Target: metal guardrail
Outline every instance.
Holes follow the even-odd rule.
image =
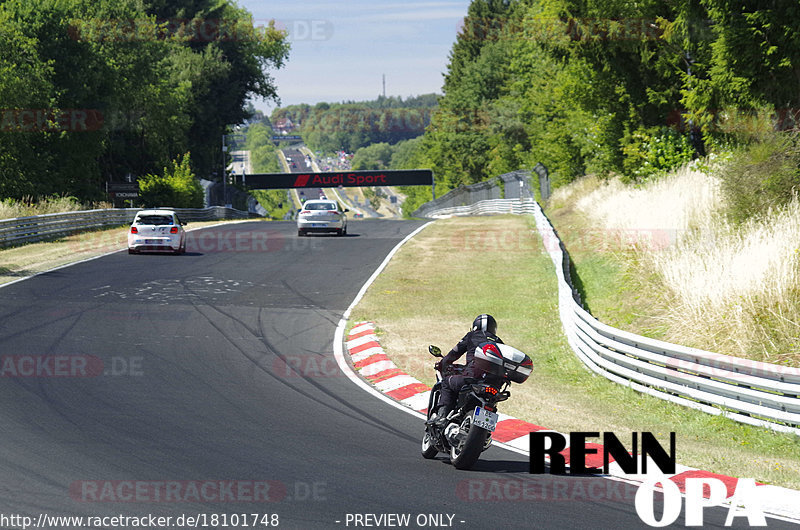
[[[429,211],[426,215],[426,217],[438,219],[456,216],[481,215],[510,214],[524,214],[533,215],[536,203],[534,199],[490,199],[477,202],[471,205],[440,208]]]
[[[509,213],[532,214],[547,251],[555,265],[558,282],[560,318],[569,343],[579,358],[590,370],[611,380],[650,395],[709,413],[722,415],[743,423],[800,435],[800,369],[743,359],[677,345],[619,330],[598,321],[581,306],[569,278],[569,257],[549,220],[534,200],[488,200],[465,206],[438,209],[428,213],[428,217],[439,218],[454,216]]]
[[[412,217],[430,217],[430,213],[445,208],[466,206],[487,200],[533,198],[531,183],[531,172],[526,170],[517,170],[488,180],[469,185],[463,185],[450,191],[444,195],[422,205],[412,213]]]
[[[83,231],[112,226],[119,226],[132,223],[135,214],[143,208],[127,208],[125,209],[102,209],[49,214],[0,220],[0,247],[4,247],[50,239]],[[174,209],[181,219],[187,221],[203,221],[221,219],[249,218],[250,213],[220,206],[213,207],[197,209],[191,208],[182,208]]]

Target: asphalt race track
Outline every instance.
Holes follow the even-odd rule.
[[[293,168],[290,164],[290,172],[294,173],[313,172],[312,168],[306,165],[305,157],[299,149],[283,149],[284,155],[289,163],[294,164]],[[297,190],[300,198],[304,198],[307,200],[314,200],[319,199],[323,192],[322,188],[303,188]]]
[[[456,471],[445,459],[426,461],[419,454],[422,421],[380,401],[341,375],[333,359],[332,342],[338,319],[386,254],[420,222],[376,221],[352,222],[348,237],[296,237],[295,223],[240,223],[192,232],[185,255],[131,255],[121,252],[44,274],[0,289],[0,341],[3,359],[0,381],[0,514],[82,516],[145,515],[206,517],[207,528],[224,525],[211,514],[226,514],[230,528],[236,514],[277,514],[280,528],[354,528],[355,514],[410,514],[409,527],[505,528],[643,528],[634,508],[632,493],[620,483],[588,477],[529,475],[526,457],[498,448],[490,448],[473,471]],[[707,526],[722,526],[727,510],[706,511]],[[785,524],[770,520],[771,529]],[[376,527],[377,519],[361,518]]]

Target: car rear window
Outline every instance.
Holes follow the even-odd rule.
[[[173,225],[173,219],[171,216],[159,215],[145,215],[137,218],[137,224],[150,225]]]
[[[304,206],[305,209],[310,210],[336,210],[337,208],[335,203],[306,203]]]

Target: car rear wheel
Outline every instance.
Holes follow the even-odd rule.
[[[298,237],[303,237],[305,234],[306,233],[302,230],[298,229]]]
[[[129,248],[128,251],[129,254],[137,254],[138,252],[136,250]]]

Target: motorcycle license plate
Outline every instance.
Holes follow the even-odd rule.
[[[475,425],[491,432],[495,430],[499,416],[495,413],[487,410],[480,407],[476,407],[473,418],[473,425]]]

